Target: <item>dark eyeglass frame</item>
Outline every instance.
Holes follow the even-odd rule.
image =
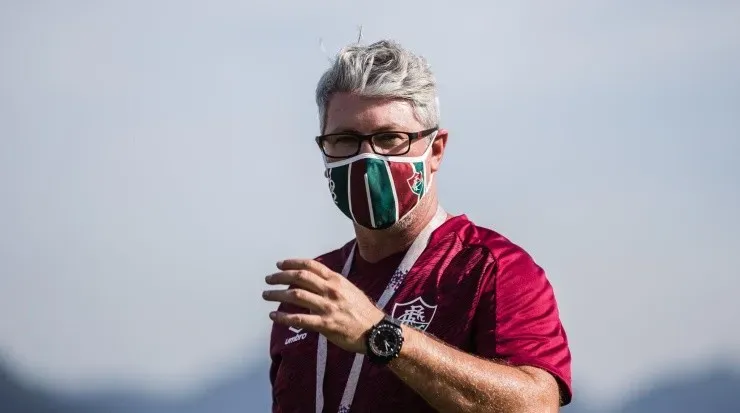
[[[410,150],[412,141],[423,138],[440,129],[437,125],[435,127],[417,132],[383,131],[365,135],[361,134],[348,132],[327,134],[318,136],[315,139],[317,144],[324,155],[331,158],[338,159],[350,158],[359,154],[364,141],[368,141],[374,153],[385,156],[402,156],[407,154]],[[378,135],[388,134],[393,133],[405,135],[408,137],[408,144],[405,151],[391,155],[378,152],[373,142],[373,138]],[[327,154],[323,145],[324,141],[333,136],[352,136],[358,139],[357,151],[349,155],[337,156]]]

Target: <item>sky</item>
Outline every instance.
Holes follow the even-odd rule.
[[[438,79],[443,127],[451,131],[445,159],[436,180],[444,207],[503,234],[530,252],[552,280],[571,345],[576,385],[595,398],[615,398],[654,379],[730,359],[740,366],[740,275],[734,259],[740,245],[740,3],[728,1],[611,0],[426,2],[254,1],[69,1],[0,2],[0,355],[25,377],[53,389],[83,391],[118,384],[165,393],[190,391],[234,368],[266,360],[272,304],[262,302],[263,278],[280,258],[317,256],[352,239],[351,223],[332,205],[314,139],[319,129],[313,93],[318,79],[340,47],[356,41],[362,24],[363,44],[389,37],[428,59]]]

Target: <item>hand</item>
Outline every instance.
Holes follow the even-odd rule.
[[[270,285],[290,285],[295,288],[284,290],[268,290],[263,292],[264,300],[293,304],[310,310],[310,314],[293,314],[275,311],[270,314],[270,318],[278,323],[298,328],[304,328],[323,334],[329,341],[348,351],[365,354],[366,350],[365,333],[384,317],[384,313],[358,288],[343,276],[331,270],[315,260],[289,259],[278,263],[277,267],[282,271],[267,276],[265,280]]]

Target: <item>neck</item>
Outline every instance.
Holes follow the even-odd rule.
[[[375,263],[391,255],[408,249],[419,234],[432,219],[437,211],[438,203],[434,192],[428,194],[427,201],[418,205],[412,214],[390,228],[382,230],[371,230],[355,224],[355,229],[357,244],[357,249],[362,258],[368,262]]]

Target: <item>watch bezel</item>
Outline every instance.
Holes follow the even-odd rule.
[[[367,355],[370,361],[376,364],[386,364],[399,356],[404,341],[402,325],[389,317],[385,317],[368,332],[366,341],[367,351]],[[388,351],[380,349],[377,345],[379,337],[387,335],[390,339],[392,336],[394,344],[393,348]]]

